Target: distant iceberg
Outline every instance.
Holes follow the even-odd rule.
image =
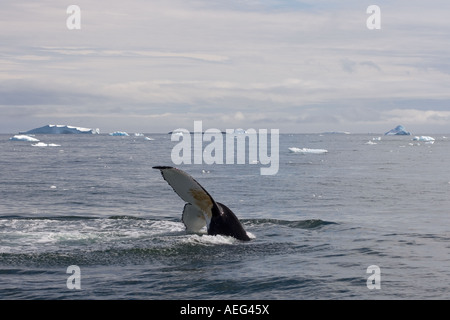
[[[385,135],[410,135],[412,134],[408,131],[406,131],[405,127],[401,125],[400,125],[395,128],[390,130],[391,131],[386,132]]]
[[[333,134],[337,134],[350,135],[351,133],[352,132],[342,131],[331,131],[327,132],[323,132],[322,134],[333,135]]]
[[[26,134],[99,134],[100,132],[98,128],[96,129],[87,128],[70,126],[66,125],[50,125],[52,124],[33,129],[25,132],[21,132],[21,133]]]
[[[39,142],[39,140],[35,138],[25,135],[14,135],[14,136],[10,138],[10,140],[15,141],[20,141],[35,142]]]
[[[121,131],[117,131],[112,133],[108,134],[111,136],[128,136],[130,135],[126,132]]]
[[[315,149],[303,148],[291,147],[287,149],[294,153],[311,154],[321,154],[329,152],[327,151],[329,150],[321,149]]]
[[[435,138],[428,136],[416,136],[412,139],[415,141],[421,141],[426,142],[432,144],[434,143],[435,139]]]
[[[413,140],[418,141],[435,141],[435,138],[428,136],[415,136],[413,139]]]

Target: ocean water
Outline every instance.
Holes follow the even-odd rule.
[[[316,134],[280,135],[279,170],[276,175],[260,176],[261,164],[185,165],[176,166],[192,175],[216,200],[225,204],[233,210],[254,239],[245,243],[228,237],[186,233],[180,219],[184,203],[152,166],[172,165],[171,152],[175,144],[168,134],[147,134],[155,140],[148,141],[141,137],[117,137],[106,135],[35,135],[40,141],[60,146],[36,147],[33,142],[10,141],[11,135],[0,135],[0,299],[256,299],[450,299],[450,171],[447,166],[450,155],[450,140],[437,134],[435,144],[413,141],[411,136]],[[305,154],[290,152],[289,147],[329,150],[321,154]],[[376,276],[366,270],[373,265],[379,267]],[[75,265],[80,269],[74,274],[66,269]]]

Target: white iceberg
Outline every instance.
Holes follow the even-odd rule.
[[[117,131],[112,133],[108,134],[111,136],[128,136],[130,135],[126,132],[121,131]]]
[[[21,132],[21,133],[26,134],[99,134],[100,132],[99,128],[95,129],[79,127],[64,125],[54,125],[50,124],[45,126],[33,129],[25,132]]]
[[[321,154],[326,153],[329,151],[325,149],[315,149],[303,148],[292,147],[288,148],[292,153],[310,154]]]
[[[145,140],[152,141],[156,139],[149,137],[145,137]]]
[[[428,142],[433,141],[434,143],[435,139],[435,138],[428,136],[416,136],[412,139],[415,141],[421,141]]]
[[[387,135],[410,135],[412,134],[408,131],[406,131],[405,127],[401,125],[398,125],[396,128],[392,129],[384,134]]]
[[[419,141],[424,142],[427,144],[434,144],[435,140],[435,138],[428,136],[416,136],[412,139],[415,141]]]
[[[10,140],[15,141],[20,141],[35,142],[39,142],[39,140],[35,138],[31,137],[27,135],[14,135],[14,136],[10,138]]]

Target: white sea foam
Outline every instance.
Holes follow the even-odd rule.
[[[192,244],[216,245],[231,245],[240,240],[238,240],[234,238],[229,236],[217,235],[204,235],[192,234],[194,235],[190,235],[181,242]]]

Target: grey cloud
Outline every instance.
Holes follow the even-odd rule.
[[[288,122],[292,129],[327,131],[326,125],[362,128],[369,124],[383,126],[382,121],[389,121],[389,110],[396,110],[395,117],[417,121],[427,109],[430,126],[446,121],[447,113],[437,112],[448,110],[450,73],[449,69],[450,45],[446,37],[450,30],[447,14],[437,8],[448,6],[447,2],[438,1],[438,5],[381,3],[383,29],[371,31],[366,28],[367,13],[358,1],[269,1],[149,1],[132,0],[126,4],[115,0],[105,4],[80,0],[78,4],[82,11],[82,30],[70,31],[65,27],[65,6],[57,1],[47,1],[45,7],[30,1],[5,3],[0,30],[0,115],[4,122],[21,113],[26,122],[52,114],[63,119],[85,118],[109,124],[163,126],[173,129],[169,121],[176,117],[177,124],[202,116],[209,119],[225,119],[232,124],[238,111],[245,116],[241,121],[282,126]],[[402,117],[401,110],[413,110],[410,117]],[[170,117],[157,117],[170,112]]]

